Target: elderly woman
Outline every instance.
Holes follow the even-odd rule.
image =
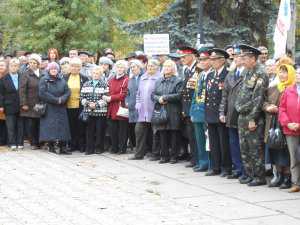
[[[154,103],[151,98],[151,94],[154,90],[155,84],[158,79],[161,78],[160,71],[159,72],[160,66],[159,61],[152,59],[148,61],[147,69],[146,73],[141,76],[136,96],[136,102],[135,107],[137,114],[137,120],[136,118],[137,123],[135,129],[135,133],[137,142],[135,155],[129,159],[134,160],[139,160],[144,158],[144,156],[147,152],[151,152],[152,148],[153,130],[152,132],[151,121],[152,115],[154,108]]]
[[[84,83],[88,80],[87,77],[83,76],[80,72],[82,64],[81,60],[78,58],[71,58],[70,61],[70,74],[64,76],[70,91],[70,96],[67,102],[67,111],[68,115],[71,134],[71,144],[70,142],[71,151],[75,151],[77,150],[81,152],[85,152],[85,126],[84,122],[79,119],[80,114],[83,109],[80,103],[80,92]]]
[[[269,87],[268,90],[268,97],[266,102],[264,103],[263,108],[266,114],[265,136],[264,140],[267,145],[268,141],[268,137],[269,131],[272,126],[272,120],[278,120],[278,109],[280,98],[285,89],[295,84],[295,69],[290,65],[284,64],[279,67],[278,74],[278,78],[279,82],[278,82],[277,86]],[[289,165],[290,163],[288,150],[287,148],[281,149],[273,149],[270,147],[268,148],[271,162],[275,166],[278,173],[278,176],[270,182],[269,187],[279,187],[282,189],[286,189],[291,187],[291,183]]]
[[[130,62],[130,76],[128,84],[128,91],[127,96],[125,101],[128,106],[129,112],[129,142],[131,146],[133,149],[136,145],[135,130],[135,126],[137,121],[138,115],[136,108],[136,95],[139,85],[140,80],[143,72],[143,64],[138,60],[133,60],[131,61]]]
[[[300,166],[299,157],[300,151],[299,153],[300,137],[300,105],[299,101],[300,95],[300,66],[296,70],[296,84],[292,86],[287,88],[282,95],[280,102],[279,109],[279,121],[283,128],[283,131],[286,136],[287,143],[290,156],[290,167],[292,179],[293,186],[290,190],[290,192],[300,192]]]
[[[163,77],[158,80],[152,93],[152,99],[155,103],[154,110],[162,112],[156,117],[161,117],[160,120],[153,120],[154,116],[152,119],[154,129],[158,130],[160,135],[161,147],[161,159],[158,163],[166,163],[170,161],[171,164],[177,163],[178,152],[180,144],[179,142],[180,132],[179,134],[180,124],[180,114],[181,110],[180,103],[180,92],[182,88],[182,80],[177,77],[177,69],[175,62],[171,60],[167,60],[163,65],[162,73]]]
[[[2,145],[6,145],[7,141],[7,134],[5,120],[5,113],[0,111],[0,146]],[[1,60],[0,61],[0,80],[6,75],[7,71],[7,67],[6,63],[3,59]]]
[[[70,72],[70,67],[69,62],[70,64],[70,58],[66,57],[63,57],[59,62],[59,63],[61,67],[61,73],[63,76],[67,76]]]
[[[26,119],[28,129],[28,133],[32,149],[35,150],[39,148],[39,120],[40,116],[34,109],[35,105],[40,102],[38,94],[39,82],[42,75],[41,70],[40,72],[39,66],[41,63],[41,57],[37,54],[32,53],[29,58],[29,69],[21,76],[20,83],[19,93],[20,97],[20,101],[21,111],[20,115]]]
[[[80,97],[81,103],[84,107],[84,111],[88,116],[86,131],[86,155],[88,155],[96,153],[100,154],[104,152],[104,141],[106,124],[107,106],[107,102],[101,98],[108,93],[108,87],[107,83],[104,78],[104,72],[103,68],[99,66],[94,66],[92,73],[92,80],[88,81],[84,84],[82,88]]]
[[[59,65],[54,62],[48,64],[48,74],[41,78],[39,85],[39,95],[40,99],[46,104],[46,112],[44,116],[40,119],[40,141],[48,142],[50,152],[55,152],[59,154],[65,153],[66,154],[72,154],[65,149],[65,143],[70,140],[70,133],[66,107],[65,105],[70,95],[70,91],[66,82],[63,77],[59,75]]]
[[[4,112],[6,116],[6,122],[8,138],[8,144],[12,150],[23,149],[24,143],[23,145],[24,139],[24,130],[23,119],[20,115],[20,106],[19,91],[19,87],[21,75],[18,73],[20,64],[18,59],[14,58],[9,61],[9,69],[8,74],[1,78],[0,83],[0,112],[2,113]]]
[[[109,92],[107,96],[103,96],[102,99],[109,103],[107,117],[109,118],[110,128],[110,137],[112,142],[112,146],[111,153],[117,153],[122,154],[126,153],[127,146],[128,132],[128,119],[125,114],[122,116],[118,114],[120,107],[125,107],[125,98],[127,94],[128,88],[128,75],[125,73],[128,69],[128,63],[124,60],[120,60],[116,62],[114,70],[115,70],[115,75],[109,82]]]

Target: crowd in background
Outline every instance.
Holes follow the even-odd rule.
[[[71,154],[75,151],[83,152],[87,155],[100,154],[107,151],[113,154],[124,154],[129,150],[134,154],[129,160],[141,160],[147,157],[152,161],[175,164],[180,161],[189,161],[185,166],[192,168],[194,172],[205,172],[207,176],[219,176],[229,179],[238,179],[240,183],[255,186],[268,184],[266,177],[270,173],[273,177],[268,183],[269,187],[277,187],[295,192],[300,190],[300,69],[289,54],[279,59],[269,59],[268,49],[262,46],[258,48],[243,44],[229,45],[224,50],[208,44],[197,49],[187,46],[182,46],[175,52],[168,55],[159,55],[150,57],[139,51],[131,53],[124,59],[117,60],[112,49],[106,49],[102,57],[98,59],[90,52],[71,49],[67,57],[60,57],[57,49],[49,49],[47,56],[29,52],[17,57],[10,55],[0,56],[0,145],[7,145],[13,150],[22,150],[27,140],[33,150],[45,148],[54,153],[61,154]]]

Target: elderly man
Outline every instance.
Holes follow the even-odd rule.
[[[87,51],[80,51],[79,53],[79,57],[82,62],[82,67],[80,73],[84,76],[90,80],[92,77],[92,70],[94,66],[94,64],[92,64],[89,62],[89,58],[92,54]]]
[[[259,62],[264,65],[265,65],[265,64],[268,59],[268,51],[267,47],[263,46],[259,46],[261,47],[258,47],[258,49],[261,53],[258,57]]]
[[[229,138],[228,129],[225,125],[224,121],[219,121],[219,107],[221,102],[222,96],[222,92],[224,89],[224,81],[228,73],[228,71],[225,65],[229,55],[224,49],[214,48],[209,51],[210,55],[211,65],[214,70],[214,73],[210,73],[207,79],[206,103],[205,108],[205,118],[208,125],[208,130],[210,147],[211,153],[212,169],[207,172],[205,176],[212,176],[220,174],[221,177],[225,177],[231,174],[232,166],[230,153],[229,146]]]
[[[264,130],[264,114],[262,110],[263,104],[265,100],[266,92],[268,85],[268,77],[263,67],[258,62],[258,56],[262,53],[257,49],[248,45],[238,45],[242,52],[243,64],[247,72],[243,81],[243,83],[235,104],[236,109],[239,114],[238,120],[238,124],[241,154],[244,167],[245,175],[239,178],[240,183],[244,184],[248,184],[248,186],[257,186],[266,184],[265,173],[263,144]]]
[[[192,98],[194,94],[195,84],[194,73],[195,75],[196,67],[197,63],[196,56],[199,52],[197,50],[191,47],[186,46],[181,48],[176,52],[180,54],[182,64],[184,65],[183,72],[183,88],[181,92],[182,116],[183,125],[182,132],[183,139],[182,141],[183,147],[185,151],[182,158],[188,155],[187,150],[188,143],[190,147],[191,156],[191,160],[187,167],[194,167],[196,164],[196,160],[197,148],[193,125],[190,118],[190,113],[189,115],[191,104]]]
[[[241,159],[239,139],[237,126],[238,114],[235,108],[235,103],[236,99],[239,94],[242,82],[245,72],[243,65],[242,57],[240,49],[235,45],[233,55],[236,68],[230,71],[226,77],[224,83],[224,88],[222,92],[222,100],[219,108],[220,118],[221,123],[225,123],[229,130],[229,138],[231,158],[234,166],[234,172],[230,175],[226,177],[229,179],[236,179],[242,175],[243,171],[242,161]]]

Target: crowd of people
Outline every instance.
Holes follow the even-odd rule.
[[[13,150],[23,150],[25,141],[29,142],[33,150],[46,148],[51,152],[59,154],[70,154],[74,151],[85,152],[86,155],[99,154],[108,151],[113,154],[123,154],[130,150],[135,154],[129,160],[141,160],[146,157],[161,164],[166,163],[174,164],[184,160],[189,162],[184,166],[191,168],[195,172],[205,172],[206,176],[219,176],[229,179],[238,179],[240,183],[250,186],[267,185],[266,177],[271,171],[272,177],[267,186],[296,192],[300,190],[300,69],[288,54],[278,59],[269,59],[268,48],[261,46],[257,48],[243,44],[230,45],[223,49],[206,44],[197,49],[189,46],[182,46],[176,52],[166,55],[148,56],[139,51],[131,53],[124,59],[117,60],[112,49],[106,49],[102,57],[98,59],[88,51],[70,50],[68,56],[60,58],[58,50],[53,48],[48,50],[48,55],[43,57],[36,53],[27,52],[20,56],[5,55],[0,58],[0,145],[7,145]]]

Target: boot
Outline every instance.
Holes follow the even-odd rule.
[[[268,186],[269,187],[279,187],[283,182],[284,177],[283,177],[282,173],[278,173],[276,177],[274,177],[274,180],[273,178]]]
[[[292,184],[291,180],[291,176],[290,174],[288,175],[284,175],[284,178],[282,183],[279,188],[282,189],[287,189],[291,188]]]

